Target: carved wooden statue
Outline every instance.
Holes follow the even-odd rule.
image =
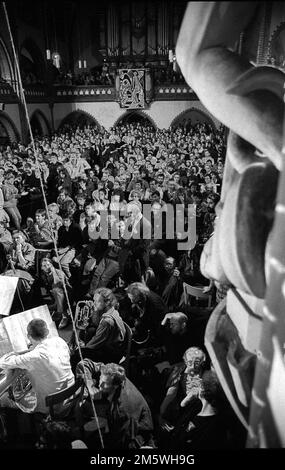
[[[285,340],[284,313],[285,309],[285,220],[284,156],[282,152],[284,104],[284,73],[270,66],[254,67],[248,59],[237,54],[234,49],[240,35],[253,19],[259,6],[258,2],[194,2],[188,4],[177,43],[176,54],[183,75],[207,109],[229,129],[225,170],[221,199],[216,209],[215,233],[205,246],[201,259],[201,270],[206,277],[235,288],[256,298],[265,299],[262,339],[257,357],[248,429],[250,446],[282,446],[282,434],[274,418],[273,407],[268,398],[272,364],[274,360],[273,341],[281,348]],[[273,414],[268,418],[269,408]],[[275,302],[278,294],[279,305]],[[283,216],[283,229],[280,220]],[[282,284],[284,293],[282,298]]]

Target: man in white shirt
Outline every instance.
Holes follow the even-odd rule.
[[[48,410],[45,403],[46,396],[64,389],[70,386],[74,383],[74,376],[71,369],[70,360],[70,353],[66,342],[61,337],[52,337],[48,338],[49,331],[46,322],[41,319],[32,319],[27,326],[27,336],[32,346],[29,351],[22,354],[13,353],[9,353],[0,358],[0,369],[7,371],[11,369],[22,369],[26,371],[37,397],[37,404],[35,412],[47,414]],[[9,398],[4,395],[0,399],[0,407],[15,407],[15,403]],[[56,411],[63,411],[64,405]]]

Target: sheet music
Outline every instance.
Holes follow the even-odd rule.
[[[2,355],[7,352],[15,351],[16,352],[20,352],[25,350],[28,348],[27,327],[28,323],[33,319],[38,318],[43,319],[47,323],[49,331],[48,337],[58,336],[58,332],[56,326],[51,317],[49,311],[48,307],[44,305],[1,319],[5,330],[2,329],[2,333],[4,336],[4,342],[5,340],[5,335],[9,344],[9,350],[2,353]],[[1,346],[1,339],[0,344]]]
[[[7,276],[2,276],[1,274],[0,279],[0,290],[1,294],[0,299],[0,315],[5,315],[3,316],[9,315],[11,306],[14,299],[15,292],[17,287],[18,279],[17,277]]]

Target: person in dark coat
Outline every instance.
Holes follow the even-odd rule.
[[[161,344],[162,339],[161,334],[161,323],[167,311],[167,307],[160,296],[150,290],[147,286],[142,283],[137,282],[130,284],[126,290],[132,304],[132,312],[131,314],[132,318],[128,321],[133,328],[133,338],[138,341],[143,341],[149,336],[148,346],[153,345],[157,346]]]
[[[151,239],[151,224],[143,215],[141,211],[141,205],[134,202],[128,204],[127,208],[128,218],[127,223],[128,235],[125,230],[124,238],[125,242],[120,252],[118,261],[119,261],[121,275],[126,284],[129,284],[133,282],[140,282],[145,275],[146,271],[149,266],[149,250]]]
[[[77,365],[76,372],[76,377],[86,378],[86,384],[96,407],[99,423],[105,422],[103,433],[104,447],[111,449],[126,449],[139,448],[143,446],[150,446],[152,439],[153,424],[150,410],[143,396],[130,380],[126,377],[124,367],[113,363],[103,364],[94,362],[89,359],[85,359]],[[87,398],[81,409],[87,419],[92,419],[93,413],[89,397]],[[91,447],[96,448],[97,443],[93,435],[87,448]]]

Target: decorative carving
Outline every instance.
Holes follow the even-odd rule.
[[[225,391],[238,416],[249,430],[248,447],[256,447],[265,442],[269,446],[280,447],[284,441],[284,432],[280,435],[280,419],[276,405],[272,400],[273,395],[277,396],[285,390],[285,366],[279,358],[285,338],[284,317],[285,304],[282,289],[285,277],[284,209],[285,205],[284,136],[284,72],[272,67],[253,67],[247,57],[240,57],[229,49],[238,41],[241,32],[247,28],[257,13],[259,6],[256,2],[250,2],[245,5],[240,2],[191,2],[187,7],[179,37],[176,53],[178,62],[187,81],[193,88],[207,109],[218,119],[230,129],[228,140],[225,171],[220,202],[216,209],[215,231],[211,239],[206,243],[201,260],[202,273],[220,284],[232,285],[231,294],[238,288],[242,295],[250,294],[242,307],[244,315],[257,317],[254,305],[258,298],[265,300],[256,368],[242,377],[229,361],[230,344],[241,338],[242,325],[237,323],[238,331],[230,333],[220,326],[215,331],[221,312],[219,303],[210,319],[205,336],[207,348]],[[233,318],[237,307],[232,312],[228,294],[225,317]],[[224,332],[225,347],[221,349],[220,340],[215,333]],[[273,380],[271,371],[278,367],[279,373]],[[245,334],[250,339],[251,332],[248,326]],[[245,409],[251,396],[250,409]],[[261,443],[260,424],[263,437]],[[259,357],[266,358],[260,362]]]

